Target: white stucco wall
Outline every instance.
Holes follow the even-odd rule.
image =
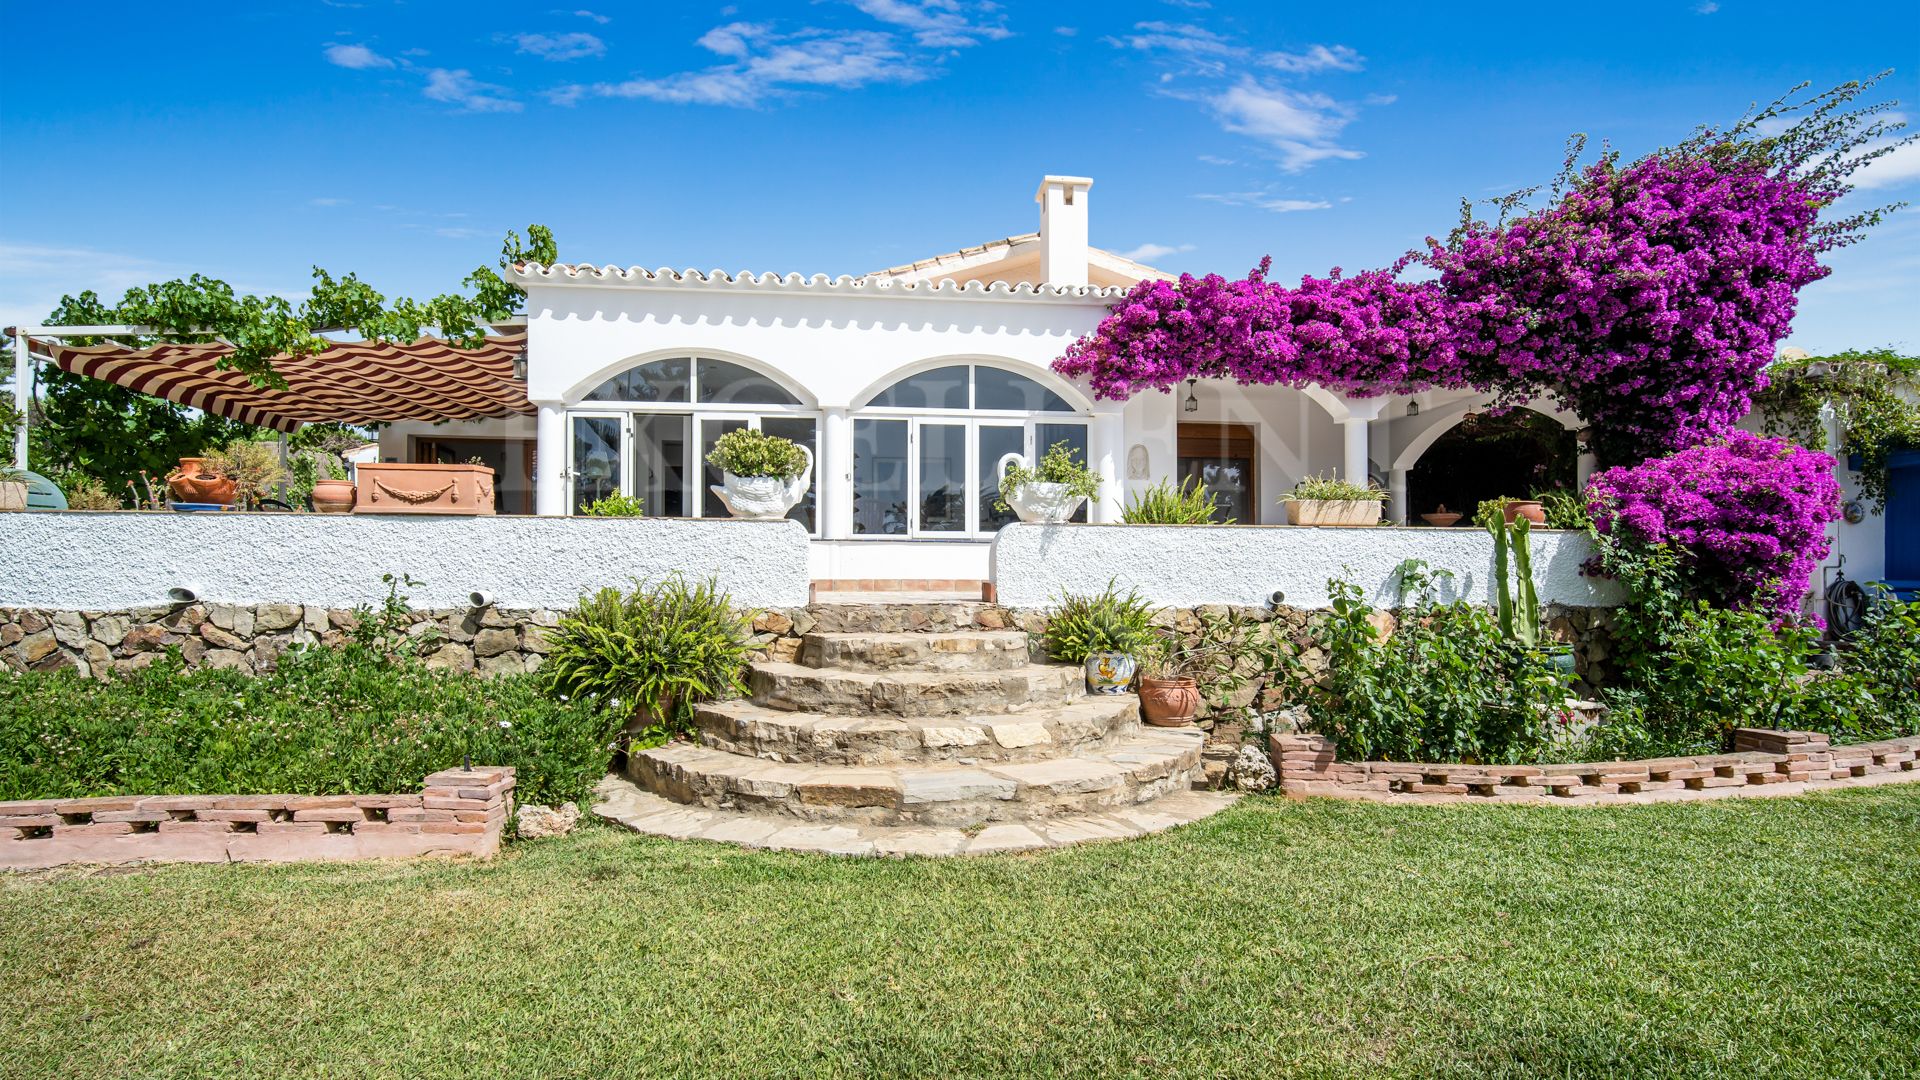
[[[485,591],[502,607],[571,607],[583,593],[608,585],[626,586],[635,578],[653,582],[676,570],[695,578],[715,577],[741,606],[792,607],[809,601],[807,537],[798,523],[718,520],[228,514],[115,513],[14,513],[0,519],[0,606],[110,610],[166,603],[169,587],[190,586],[203,601],[226,603],[300,603],[340,608],[383,598],[382,572],[406,573],[423,583],[406,590],[416,608],[466,606],[470,592]]]
[[[1284,592],[1286,604],[1303,609],[1328,607],[1327,581],[1338,576],[1362,586],[1375,601],[1393,602],[1389,587],[1403,561],[1413,557],[1454,574],[1453,587],[1442,594],[1492,604],[1493,538],[1479,529],[1327,528],[1276,526],[1058,526],[1015,524],[1002,529],[992,546],[993,577],[999,602],[1014,607],[1043,607],[1059,593],[1098,594],[1112,581],[1119,592],[1135,589],[1157,606],[1190,606],[1212,603],[1264,606],[1274,591]],[[1531,536],[1535,586],[1541,603],[1607,607],[1620,601],[1612,583],[1580,576],[1579,567],[1592,553],[1591,541],[1582,533],[1539,531]]]

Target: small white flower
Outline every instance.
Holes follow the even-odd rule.
[[[503,720],[499,722],[499,726],[504,729],[510,729],[513,725],[508,721]]]

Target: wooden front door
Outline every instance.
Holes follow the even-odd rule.
[[[1196,483],[1215,496],[1215,520],[1222,522],[1229,520],[1242,524],[1257,524],[1259,520],[1257,471],[1259,458],[1256,431],[1251,425],[1233,423],[1185,422],[1179,424],[1177,433],[1178,483]]]

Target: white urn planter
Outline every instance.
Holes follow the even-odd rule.
[[[709,487],[736,518],[752,520],[782,520],[793,507],[799,503],[811,486],[814,461],[812,452],[806,446],[798,446],[807,460],[801,473],[789,481],[776,477],[741,477],[723,471],[723,483]]]
[[[1030,482],[1020,485],[1010,494],[1002,486],[1001,498],[1023,522],[1062,523],[1071,518],[1085,500],[1085,496],[1071,494],[1069,484]],[[1026,457],[1018,453],[1007,453],[1001,458],[995,469],[995,475],[1000,478],[1003,485],[1007,467],[1010,463],[1017,463],[1025,467],[1031,467]]]

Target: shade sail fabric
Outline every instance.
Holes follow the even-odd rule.
[[[528,399],[524,380],[514,378],[515,359],[526,352],[526,333],[492,335],[476,348],[460,348],[434,337],[409,343],[363,342],[336,343],[325,351],[304,357],[275,356],[271,367],[286,381],[286,389],[258,388],[241,371],[220,369],[216,363],[233,349],[225,343],[164,343],[140,350],[112,344],[73,346],[35,339],[29,347],[68,372],[95,378],[227,418],[287,432],[309,422],[341,422],[358,425],[406,420],[455,421],[527,415],[537,411]]]

